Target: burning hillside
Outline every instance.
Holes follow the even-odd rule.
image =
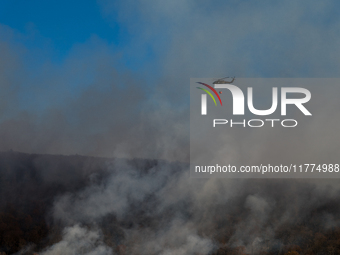
[[[319,182],[284,180],[237,180],[217,179],[203,180],[189,179],[187,165],[153,160],[134,160],[112,159],[77,156],[62,156],[27,154],[12,152],[2,152],[0,156],[1,185],[0,242],[0,251],[4,254],[34,254],[106,254],[338,254],[340,250],[340,206],[339,202],[340,194],[335,182],[328,181],[326,186]]]

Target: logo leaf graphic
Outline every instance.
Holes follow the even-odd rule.
[[[218,98],[220,102],[220,103],[222,107],[222,102],[220,97],[215,89],[209,85],[201,82],[196,82],[207,87],[215,93],[215,94]]]
[[[197,87],[197,88],[202,90],[209,94],[213,100],[216,106],[217,106],[216,101],[212,94],[207,90],[199,87]]]

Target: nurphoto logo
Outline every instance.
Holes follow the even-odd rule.
[[[234,78],[230,83],[221,79],[213,83],[213,88],[211,85],[201,82],[196,82],[205,87],[196,87],[202,91],[201,98],[201,115],[207,115],[208,111],[207,102],[207,96],[208,94],[216,106],[224,107],[223,106],[222,100],[219,94],[222,94],[225,90],[231,93],[233,105],[232,110],[232,115],[245,115],[245,96],[242,90],[237,86],[231,83],[236,79]],[[309,90],[301,87],[280,87],[280,106],[281,110],[280,112],[281,116],[287,116],[287,105],[295,105],[304,115],[308,116],[312,115],[308,109],[303,105],[311,100],[311,94]],[[264,126],[265,122],[270,122],[272,127],[274,127],[276,122],[280,122],[282,127],[295,127],[299,123],[294,119],[251,119],[247,121],[245,119],[241,122],[236,122],[231,119],[213,119],[213,127],[220,125],[230,124],[230,128],[236,125],[240,126],[259,127]],[[278,89],[277,87],[272,87],[272,102],[270,108],[266,109],[255,109],[253,102],[253,87],[247,87],[247,105],[248,109],[252,114],[260,116],[267,116],[273,114],[277,110],[279,102]],[[216,101],[215,95],[220,103],[218,105]],[[293,95],[293,97],[289,97],[289,95]]]

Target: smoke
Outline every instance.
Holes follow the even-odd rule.
[[[225,252],[233,252],[258,254],[266,251],[272,254],[284,253],[298,246],[307,251],[312,248],[319,251],[329,245],[333,247],[340,226],[339,222],[340,208],[338,203],[340,192],[337,180],[285,180],[274,179],[268,180],[246,179],[194,179],[189,177],[188,165],[159,160],[138,160],[110,159],[75,156],[56,156],[13,153],[2,153],[0,158],[1,180],[1,200],[0,229],[1,251],[15,251],[15,247],[21,247],[21,254],[29,253],[33,250],[39,253],[53,254],[61,252],[68,254],[90,253],[119,254],[221,254]]]
[[[214,242],[208,238],[198,234],[196,226],[190,219],[190,208],[185,208],[185,204],[190,204],[192,199],[192,191],[184,188],[179,192],[181,178],[188,179],[188,173],[183,171],[181,165],[173,165],[163,162],[159,162],[144,173],[141,168],[137,168],[125,161],[112,165],[112,172],[115,170],[104,183],[87,187],[79,193],[64,195],[54,202],[53,219],[65,226],[75,226],[82,224],[109,225],[114,244],[118,245],[122,242],[126,247],[128,254],[195,254],[199,253],[208,254],[214,247]],[[74,242],[69,240],[69,236],[65,235],[62,242]],[[171,199],[167,198],[175,195],[176,189],[179,194]],[[123,232],[124,239],[116,233]],[[107,216],[114,215],[114,219]]]
[[[0,27],[4,39],[0,43],[0,50],[3,56],[0,66],[0,89],[2,98],[0,108],[0,137],[1,141],[0,150],[13,150],[31,153],[72,154],[112,157],[166,158],[172,160],[188,160],[188,145],[186,137],[188,132],[187,111],[182,109],[172,109],[168,102],[163,102],[157,99],[156,88],[149,83],[147,76],[127,69],[119,64],[120,59],[108,44],[95,36],[83,45],[75,45],[71,52],[61,64],[51,63],[49,59],[45,59],[34,62],[32,66],[28,66],[26,62],[35,52],[31,52],[23,45],[17,46],[12,38],[6,34],[16,33],[8,28]],[[165,122],[178,123],[171,127]],[[178,149],[179,144],[182,149]]]
[[[65,228],[63,235],[63,240],[60,242],[52,246],[41,254],[50,255],[62,254],[69,255],[73,254],[100,255],[109,255],[114,254],[112,249],[103,244],[100,238],[101,237],[99,233],[95,231],[88,230],[78,225],[71,227]]]
[[[339,28],[339,17],[332,12],[338,4],[334,1],[310,2],[286,1],[282,3],[269,3],[262,1],[246,5],[235,1],[207,3],[187,0],[169,3],[165,1],[155,4],[149,1],[134,2],[124,1],[99,1],[104,15],[110,23],[114,17],[128,31],[131,38],[124,46],[117,47],[94,35],[82,44],[75,44],[61,61],[56,63],[46,49],[32,49],[25,46],[28,42],[36,42],[45,46],[49,40],[38,33],[25,35],[1,25],[1,52],[0,77],[1,85],[0,125],[1,151],[10,149],[31,153],[74,154],[105,156],[156,158],[184,161],[188,160],[189,115],[188,108],[188,87],[190,77],[217,77],[227,75],[241,77],[338,77],[339,36],[333,32]],[[129,66],[129,62],[138,63],[137,68]],[[150,49],[152,57],[147,57],[146,49]]]
[[[190,77],[236,76],[241,77],[339,77],[339,51],[339,16],[332,11],[337,7],[336,1],[287,1],[278,3],[226,1],[189,1],[162,1],[155,3],[151,1],[99,1],[108,21],[116,16],[132,36],[126,46],[118,48],[95,36],[82,44],[75,45],[61,62],[56,64],[48,57],[27,63],[27,59],[33,60],[36,53],[29,50],[16,31],[1,25],[0,58],[0,149],[22,151],[30,153],[77,154],[97,156],[131,158],[156,158],[158,163],[150,166],[147,162],[135,165],[123,160],[106,166],[109,173],[106,179],[54,196],[50,213],[54,224],[63,228],[61,240],[44,250],[44,254],[124,254],[208,254],[220,249],[243,247],[245,252],[252,253],[265,250],[282,251],[293,245],[305,245],[302,233],[326,232],[339,226],[338,180],[313,181],[271,180],[190,180],[187,165],[171,163],[160,160],[188,162],[189,156],[189,105],[188,89]],[[252,133],[247,136],[237,135],[237,141],[228,148],[228,157],[242,159],[244,147],[232,145],[251,143],[253,162],[268,158],[279,161],[283,153],[290,159],[313,157],[327,161],[329,154],[336,155],[339,148],[336,142],[338,122],[338,105],[328,95],[317,102],[323,113],[305,133],[291,137],[295,147],[288,151],[287,140],[276,133],[260,134],[265,141],[257,145],[258,138]],[[43,182],[53,181],[55,176],[71,187],[75,177],[66,171],[58,177],[61,167],[54,168],[39,161],[35,163],[45,170]],[[125,64],[136,59],[141,62],[137,71]],[[149,48],[156,59],[145,57]],[[322,125],[330,115],[334,117],[327,125]],[[316,131],[325,135],[315,137]]]
[[[164,162],[159,162],[143,171],[146,162],[137,166],[128,161],[122,161],[113,165],[110,176],[102,183],[86,187],[79,192],[62,196],[55,200],[52,212],[55,223],[67,228],[82,225],[92,228],[101,228],[107,235],[113,247],[124,247],[120,254],[166,254],[211,254],[218,249],[244,247],[244,252],[257,254],[265,250],[276,252],[289,249],[292,245],[303,245],[304,234],[299,232],[301,227],[314,231],[324,233],[338,226],[340,212],[336,202],[340,194],[336,181],[317,182],[301,180],[238,180],[216,179],[203,180],[189,179],[188,167],[184,165],[175,165]],[[61,243],[72,242],[65,234]]]

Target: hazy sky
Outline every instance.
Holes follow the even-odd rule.
[[[188,140],[189,124],[188,120],[189,82],[190,77],[221,77],[226,76],[247,77],[339,77],[340,18],[337,14],[340,7],[338,1],[235,1],[204,1],[184,0],[162,1],[62,1],[15,1],[3,0],[0,4],[0,150],[10,149],[27,152],[121,156],[158,157],[185,160],[188,154]]]

